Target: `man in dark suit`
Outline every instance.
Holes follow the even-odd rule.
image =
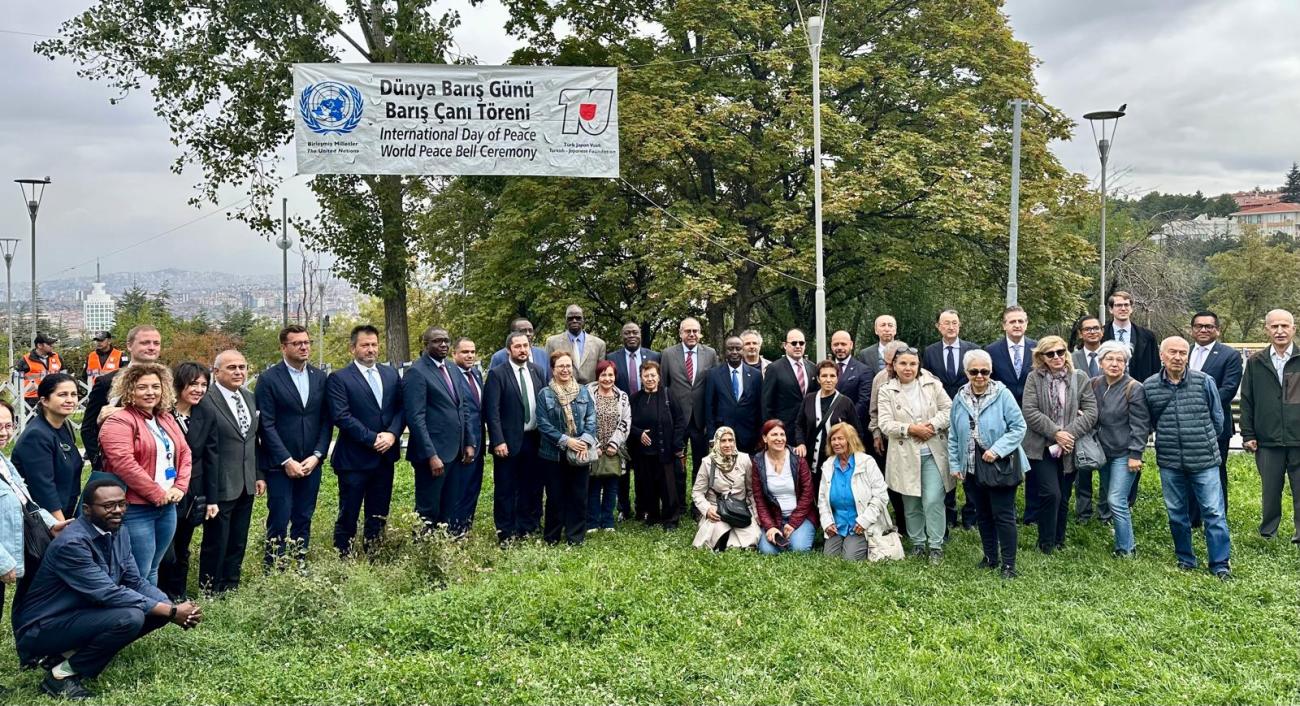
[[[531,361],[541,370],[544,382],[549,382],[550,376],[549,356],[545,348],[532,345],[535,336],[534,327],[529,319],[522,317],[517,317],[510,322],[510,335],[517,332],[527,335],[531,348]],[[490,359],[488,370],[509,361],[509,351],[507,346],[495,352]]]
[[[1077,320],[1077,334],[1080,345],[1072,354],[1074,368],[1088,373],[1089,377],[1096,377],[1102,374],[1101,365],[1098,350],[1102,342],[1103,327],[1098,317],[1086,315]],[[1076,468],[1076,495],[1075,504],[1076,516],[1082,521],[1089,521],[1094,515],[1103,522],[1110,522],[1112,517],[1107,498],[1109,489],[1102,485],[1097,489],[1094,513],[1094,499],[1093,478],[1095,474],[1100,480],[1101,474],[1091,469]],[[1137,486],[1135,482],[1133,491],[1135,494]]]
[[[709,450],[710,439],[706,437],[703,400],[708,371],[719,363],[715,349],[700,343],[702,331],[699,321],[692,317],[684,318],[679,326],[679,338],[681,342],[664,350],[661,355],[661,375],[662,383],[682,411],[687,423],[687,437],[690,444],[693,470],[698,473],[700,463]],[[686,497],[686,475],[684,467],[677,470],[679,498]]]
[[[1223,429],[1218,439],[1221,460],[1219,472],[1223,497],[1225,519],[1227,514],[1228,481],[1227,470],[1228,447],[1235,428],[1231,407],[1241,385],[1243,373],[1242,357],[1235,349],[1219,341],[1219,320],[1217,314],[1211,311],[1199,311],[1193,317],[1191,323],[1191,335],[1196,344],[1190,352],[1189,367],[1204,373],[1213,378],[1216,384],[1224,415]],[[1200,525],[1200,514],[1198,505],[1192,503],[1190,516],[1192,527]]]
[[[290,324],[279,333],[282,361],[267,368],[258,379],[255,391],[256,408],[259,412],[259,469],[267,484],[268,510],[264,561],[269,568],[285,555],[286,534],[295,546],[295,556],[300,568],[305,564],[310,538],[311,523],[316,507],[322,473],[321,464],[328,452],[332,433],[326,400],[326,374],[310,364],[311,337],[304,325]]]
[[[726,338],[724,348],[725,364],[714,367],[708,372],[703,400],[706,437],[712,439],[718,428],[724,426],[734,429],[738,449],[744,453],[755,453],[757,449],[762,421],[762,374],[756,367],[744,364],[743,343],[739,335]]]
[[[1129,374],[1140,382],[1159,372],[1161,368],[1158,346],[1153,332],[1132,322],[1130,318],[1133,311],[1132,297],[1127,291],[1116,291],[1108,297],[1107,303],[1112,319],[1110,324],[1105,327],[1103,341],[1116,340],[1122,343],[1128,343],[1133,349],[1129,364]]]
[[[464,488],[464,476],[468,475],[480,442],[470,431],[469,392],[462,373],[447,357],[451,341],[447,330],[431,326],[421,337],[426,351],[409,369],[403,381],[403,407],[409,431],[407,458],[414,470],[416,509],[428,532],[439,524],[448,524],[453,535],[460,535],[465,528],[450,525],[456,493]]]
[[[98,444],[99,418],[100,411],[110,404],[109,395],[113,381],[120,369],[97,377],[89,394],[80,432],[82,443],[85,449],[84,459],[89,461],[93,470],[104,470]],[[147,323],[133,327],[128,333],[126,344],[130,363],[156,363],[161,354],[162,345],[161,336],[157,328]]]
[[[378,364],[379,330],[364,323],[353,328],[350,335],[349,349],[354,362],[332,373],[327,380],[327,393],[332,423],[339,429],[332,457],[332,467],[338,479],[339,511],[335,524],[333,538],[335,548],[344,556],[348,555],[357,530],[358,518],[364,503],[363,547],[369,548],[382,537],[391,505],[394,466],[400,455],[400,439],[404,425],[400,378],[392,367]]]
[[[853,401],[859,425],[857,431],[861,439],[866,439],[870,415],[870,402],[874,373],[869,371],[865,364],[853,357],[853,339],[847,331],[841,330],[832,334],[830,343],[832,359],[837,364],[838,374],[838,381],[836,389]]]
[[[628,394],[630,400],[640,389],[639,369],[643,361],[660,361],[660,355],[652,350],[641,347],[642,336],[639,325],[630,321],[622,326],[621,335],[623,346],[608,355],[607,359],[615,364],[616,378],[616,387]],[[620,475],[618,482],[618,511],[623,518],[632,517],[630,498],[631,482],[631,472]]]
[[[877,343],[862,349],[858,354],[858,359],[865,364],[873,377],[886,368],[882,352],[884,346],[895,340],[897,333],[897,324],[894,316],[883,314],[875,318],[874,325],[874,332],[877,338]]]
[[[1024,309],[1016,305],[1006,307],[1002,315],[1002,326],[1005,336],[985,347],[992,360],[992,378],[1006,386],[1011,392],[1018,405],[1022,404],[1024,386],[1032,366],[1032,352],[1038,341],[1025,337],[1028,320]],[[1022,522],[1028,524],[1036,522],[1039,503],[1039,496],[1036,474],[1027,467],[1024,471],[1025,507]]]
[[[468,391],[468,424],[472,435],[481,440],[484,436],[482,413],[484,382],[482,373],[479,368],[475,342],[466,337],[456,339],[453,348],[453,359],[463,375]],[[482,486],[485,453],[478,452],[469,467],[471,471],[463,476],[463,484],[456,492],[457,499],[452,516],[454,524],[468,531],[472,527]],[[477,448],[483,448],[480,443]]]
[[[239,351],[227,350],[217,355],[214,364],[213,382],[201,403],[206,414],[215,419],[216,447],[216,465],[205,469],[206,496],[210,510],[214,502],[218,513],[205,522],[200,552],[199,584],[211,592],[222,593],[238,588],[255,497],[266,493],[266,483],[258,471],[256,444],[259,420],[254,395],[243,388],[248,368],[245,358]]]
[[[795,424],[804,396],[817,388],[815,367],[805,359],[806,337],[800,329],[792,329],[787,332],[784,348],[786,355],[772,362],[764,376],[763,389],[763,420],[779,419],[783,422],[788,438],[793,439]]]
[[[1071,353],[1075,369],[1086,371],[1090,378],[1101,375],[1100,360],[1097,353],[1101,343],[1104,329],[1099,319],[1095,316],[1085,315],[1078,320],[1077,331],[1080,346]]]
[[[494,456],[493,517],[499,543],[504,543],[536,533],[540,526],[542,511],[542,491],[541,473],[537,461],[539,434],[537,430],[537,394],[545,384],[539,368],[529,360],[529,340],[521,333],[513,333],[507,340],[507,349],[511,352],[507,362],[490,369],[485,385],[483,397],[483,416],[486,422],[490,447]]]
[[[934,374],[940,381],[950,399],[955,398],[959,390],[967,381],[964,363],[964,357],[969,351],[979,349],[975,343],[960,339],[961,321],[956,309],[945,309],[937,316],[936,327],[941,336],[941,340],[931,344],[924,349],[921,360],[922,368]],[[955,488],[945,494],[945,508],[948,527],[957,526],[958,518]],[[961,526],[966,529],[974,528],[976,522],[975,509],[968,498],[960,513]]]

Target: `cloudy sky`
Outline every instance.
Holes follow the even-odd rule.
[[[1007,0],[1006,10],[1018,39],[1028,42],[1041,62],[1037,77],[1046,100],[1072,116],[1128,103],[1129,116],[1122,120],[1112,154],[1112,169],[1123,173],[1118,187],[1129,193],[1203,191],[1208,194],[1278,184],[1292,161],[1300,158],[1300,136],[1295,115],[1300,103],[1300,60],[1293,29],[1300,24],[1300,2],[1287,0],[1095,0],[1090,2]],[[0,236],[25,239],[14,263],[16,282],[26,281],[30,265],[26,241],[29,225],[13,177],[52,177],[38,224],[38,278],[92,275],[97,257],[106,272],[148,270],[165,267],[236,272],[278,272],[279,250],[219,213],[183,226],[216,210],[186,205],[199,174],[174,175],[169,168],[177,152],[145,93],[112,107],[108,88],[78,78],[70,61],[49,61],[30,52],[35,38],[20,33],[53,34],[61,21],[90,6],[88,0],[54,0],[42,3],[12,3],[0,23],[0,91],[6,107],[0,113],[0,162],[6,165],[0,196]],[[504,36],[505,13],[494,0],[472,9],[462,0],[440,3],[463,8],[459,50],[486,63],[501,63],[515,44]],[[1090,132],[1082,119],[1075,140],[1054,145],[1066,167],[1096,177],[1099,167]],[[292,213],[311,209],[310,198],[299,180],[286,187]]]

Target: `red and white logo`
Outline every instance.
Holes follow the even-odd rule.
[[[600,135],[608,128],[613,108],[614,93],[613,89],[565,89],[560,92],[559,104],[565,107],[562,134],[576,135],[581,132],[590,135]]]

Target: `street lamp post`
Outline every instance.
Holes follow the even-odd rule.
[[[813,162],[814,184],[815,256],[816,275],[815,290],[815,335],[817,350],[817,361],[826,359],[826,305],[824,273],[822,202],[820,87],[820,54],[823,29],[823,16],[810,16],[806,23],[810,42],[809,48],[812,66],[813,116]]]
[[[10,372],[14,366],[13,323],[12,282],[12,263],[18,245],[21,241],[16,238],[5,238],[0,240],[0,251],[3,255],[6,267],[6,293],[7,315],[8,363]]]
[[[1010,235],[1008,273],[1008,280],[1006,290],[1006,306],[1018,305],[1018,245],[1021,149],[1021,136],[1024,108],[1035,108],[1044,118],[1048,113],[1040,106],[1025,99],[1013,99],[1007,103],[1013,108],[1012,163],[1010,221]]]
[[[1118,119],[1125,116],[1127,104],[1123,104],[1117,111],[1098,111],[1087,113],[1083,117],[1089,121],[1097,147],[1101,165],[1101,177],[1100,181],[1101,195],[1100,246],[1100,296],[1098,317],[1102,325],[1106,325],[1106,293],[1107,285],[1106,232],[1107,171],[1109,154],[1113,141]],[[1098,126],[1099,122],[1101,130],[1098,137]],[[1108,136],[1107,131],[1108,126],[1110,131]]]
[[[282,299],[282,326],[287,328],[289,307],[288,300],[288,279],[287,254],[293,243],[287,235],[287,198],[282,198],[282,230],[281,237],[276,241],[276,245],[282,250],[283,282]]]
[[[51,183],[51,179],[47,176],[42,179],[16,179],[15,182],[19,184],[28,210],[31,224],[31,241],[30,245],[31,259],[31,298],[32,320],[32,340],[34,340],[37,332],[38,320],[36,265],[36,222],[45,187]]]
[[[328,271],[325,267],[316,269],[318,293],[319,294],[318,311],[319,342],[318,349],[318,367],[323,369],[324,363],[325,335],[325,292],[326,288],[325,277]]]

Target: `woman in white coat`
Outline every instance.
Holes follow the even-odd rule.
[[[697,548],[709,548],[720,552],[728,547],[752,549],[757,547],[760,531],[754,506],[752,486],[752,464],[748,455],[738,453],[735,434],[731,427],[721,426],[715,431],[709,455],[703,461],[693,484],[692,500],[701,517],[693,545]],[[724,521],[718,512],[718,500],[720,496],[731,496],[742,500],[749,510],[750,522],[748,526],[737,528]]]
[[[955,488],[955,480],[948,474],[947,441],[951,403],[938,378],[920,370],[918,352],[913,347],[896,353],[893,365],[895,377],[887,382],[881,391],[878,411],[880,431],[889,439],[885,474],[888,487],[903,496],[907,530],[912,547],[910,555],[920,557],[928,552],[931,564],[942,562],[944,536],[946,529],[944,498],[946,492]]]
[[[866,559],[901,558],[901,545],[898,557],[870,555],[869,546],[874,543],[879,548],[883,543],[882,538],[895,531],[887,510],[889,500],[886,483],[875,461],[867,454],[853,425],[842,421],[830,428],[825,461],[822,468],[818,497],[818,508],[825,539],[824,554],[854,561]]]

